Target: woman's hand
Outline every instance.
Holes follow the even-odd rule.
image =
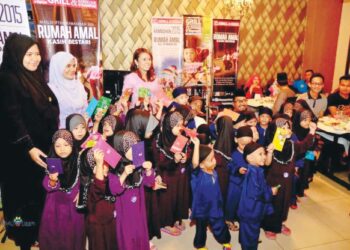
[[[39,149],[35,147],[33,147],[30,151],[29,149],[29,154],[31,158],[35,163],[44,168],[47,168],[47,164],[39,157],[41,156],[46,158],[48,156]]]

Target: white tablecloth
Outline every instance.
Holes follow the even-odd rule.
[[[350,144],[349,137],[350,139],[350,119],[338,119],[326,116],[319,119],[317,126],[319,130],[316,133],[320,135],[324,138],[330,141],[334,141],[339,144],[343,145],[345,148],[346,152],[349,152]],[[334,140],[337,138],[337,141]]]
[[[248,106],[254,107],[256,108],[262,106],[267,107],[271,109],[273,109],[272,108],[274,104],[274,98],[270,97],[263,97],[259,99],[248,99],[248,103],[247,101]]]

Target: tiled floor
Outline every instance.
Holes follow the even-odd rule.
[[[266,239],[262,231],[261,236],[262,243],[258,246],[260,250],[288,250],[292,249],[313,250],[350,250],[350,192],[321,175],[317,175],[309,190],[307,190],[307,197],[301,199],[298,210],[290,210],[289,218],[286,224],[292,229],[292,235],[288,237],[279,234],[276,241]],[[188,228],[180,237],[174,237],[163,234],[162,239],[152,241],[157,245],[159,250],[188,250],[193,248],[194,227],[188,227],[188,220],[186,224]],[[210,233],[208,233],[207,245],[208,249],[215,250],[221,250],[220,246],[214,239]],[[241,249],[238,242],[238,233],[231,233],[233,248],[235,250]],[[8,240],[5,244],[0,244],[0,250],[4,249],[8,250],[17,249],[12,242]],[[33,250],[38,248],[32,248]]]

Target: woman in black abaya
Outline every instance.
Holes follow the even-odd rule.
[[[46,165],[44,159],[51,143],[52,136],[58,128],[58,120],[59,110],[56,98],[44,81],[40,63],[41,59],[39,48],[36,42],[30,37],[19,34],[11,34],[7,39],[4,47],[2,63],[0,67],[0,105],[2,140],[3,149],[0,154],[3,163],[0,167],[0,174],[3,185],[3,203],[8,237],[14,240],[21,249],[28,249],[37,241],[39,224],[45,196],[44,190],[41,183],[43,178]],[[11,163],[4,165],[5,159]]]

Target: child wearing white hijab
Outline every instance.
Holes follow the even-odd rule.
[[[76,77],[77,63],[77,59],[73,55],[68,52],[61,51],[53,55],[50,62],[49,71],[49,81],[48,85],[54,93],[58,100],[60,112],[59,117],[60,122],[59,127],[64,129],[65,125],[65,121],[67,116],[74,113],[84,115],[88,104],[87,98],[87,94],[84,89],[83,85]]]

